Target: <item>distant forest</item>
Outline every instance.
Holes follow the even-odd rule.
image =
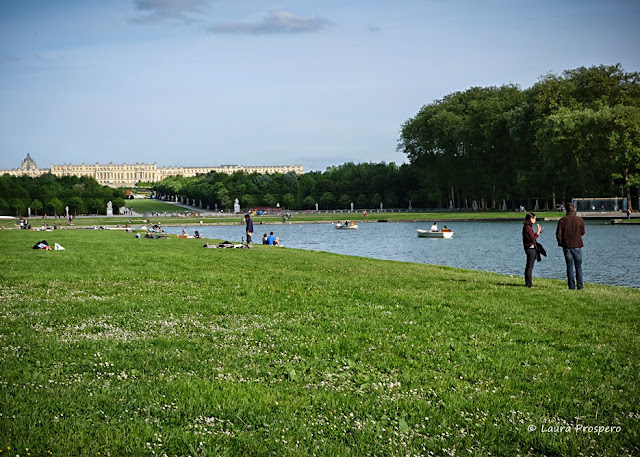
[[[398,166],[394,163],[346,163],[317,172],[264,175],[239,173],[232,174],[212,173],[191,178],[171,177],[152,185],[158,196],[188,198],[211,208],[230,210],[236,197],[243,208],[278,205],[288,209],[324,209],[371,208],[446,208],[487,210],[501,207],[504,200],[511,210],[522,205],[531,210],[537,200],[541,209],[548,209],[575,198],[625,196],[635,210],[640,184],[640,72],[626,72],[619,65],[569,69],[560,75],[548,74],[527,90],[510,84],[497,87],[475,87],[448,95],[424,106],[401,127],[397,150],[406,153],[409,163]],[[124,205],[124,191],[101,186],[92,179],[45,175],[41,178],[13,177],[5,175],[0,178],[0,214],[24,215],[27,207],[38,212],[60,213],[66,205],[75,213],[104,212],[106,202],[111,200],[116,208]]]
[[[125,206],[125,189],[115,189],[101,185],[92,178],[71,176],[63,177],[57,177],[49,173],[35,178],[24,176],[11,176],[7,174],[0,176],[0,215],[27,216],[29,207],[31,211],[31,216],[52,215],[65,215],[64,209],[68,206],[70,214],[105,214],[107,202],[111,201],[116,215],[118,208]]]
[[[440,207],[450,202],[456,207],[468,207],[476,200],[481,210],[504,200],[516,205],[522,202],[529,209],[534,198],[554,205],[579,197],[602,197],[623,196],[630,199],[632,192],[637,202],[640,174],[640,73],[627,73],[619,65],[569,69],[561,75],[547,75],[529,89],[524,90],[512,85],[485,88],[475,87],[463,92],[456,92],[425,106],[402,126],[398,149],[409,157],[420,196],[415,201]]]

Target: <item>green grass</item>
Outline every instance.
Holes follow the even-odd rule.
[[[170,214],[173,213],[183,213],[187,210],[182,207],[158,200],[152,199],[130,199],[125,201],[125,206],[132,208],[136,212],[141,214],[148,213],[155,213],[157,212],[162,213],[166,212]]]
[[[524,289],[522,279],[487,273],[262,246],[251,249],[202,249],[202,240],[135,239],[130,233],[65,229],[57,232],[0,231],[0,455],[180,455],[302,455],[480,455],[639,455],[640,401],[637,378],[640,367],[640,290],[588,284],[582,293],[567,290],[564,281],[537,279],[535,290]],[[64,245],[65,251],[32,251],[31,246],[41,238]],[[616,431],[575,430],[581,426],[614,426]]]

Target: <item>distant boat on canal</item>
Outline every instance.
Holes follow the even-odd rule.
[[[454,233],[453,231],[449,230],[441,230],[433,231],[431,230],[417,229],[418,237],[433,238],[452,238]]]

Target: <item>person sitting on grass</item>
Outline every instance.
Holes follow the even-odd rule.
[[[276,237],[275,237],[273,232],[270,232],[270,234],[267,238],[267,244],[270,245],[274,245],[274,241],[276,240]]]

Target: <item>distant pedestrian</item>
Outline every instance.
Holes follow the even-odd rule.
[[[529,288],[533,287],[532,280],[532,274],[535,264],[537,256],[536,251],[536,247],[537,239],[543,229],[536,222],[537,219],[535,213],[530,212],[525,216],[522,233],[523,245],[526,256],[526,264],[524,273],[525,285]],[[534,223],[537,230],[534,233]]]
[[[567,270],[568,288],[582,290],[583,286],[582,255],[583,242],[582,237],[585,233],[585,227],[584,220],[575,214],[575,207],[572,203],[566,204],[566,216],[560,219],[557,226],[556,235],[558,246],[562,247],[565,259]],[[575,281],[574,278],[574,268],[575,270]]]
[[[627,214],[627,219],[630,220],[631,218],[631,209],[632,208],[628,207],[626,212]]]
[[[245,217],[246,233],[247,243],[250,247],[252,244],[252,236],[254,228],[253,226],[253,222],[249,214],[246,214]]]

